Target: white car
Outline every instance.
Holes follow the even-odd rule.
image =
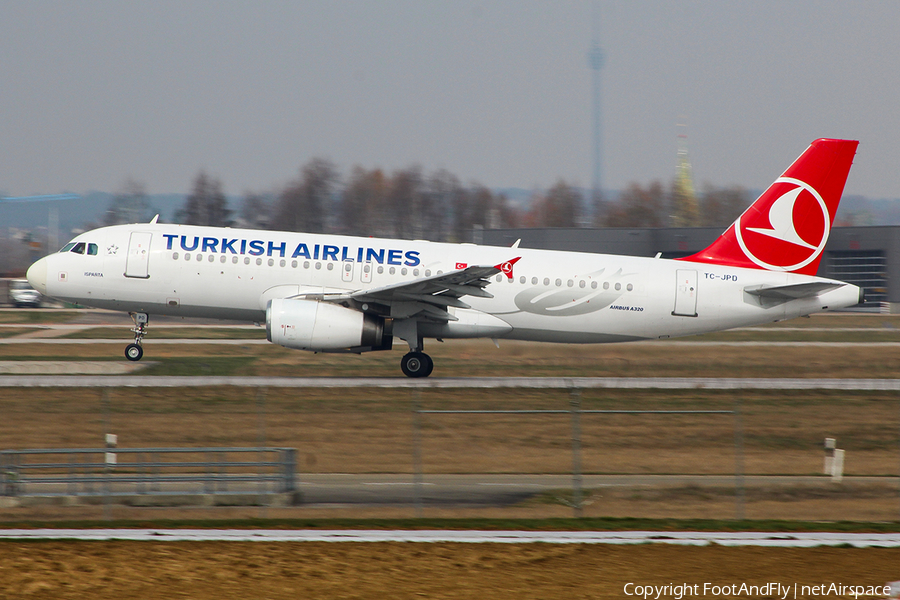
[[[27,280],[11,280],[9,283],[9,299],[12,304],[18,308],[27,307],[32,307],[37,308],[41,306],[42,298],[42,294],[33,288]]]

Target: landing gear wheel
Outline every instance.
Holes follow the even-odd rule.
[[[406,376],[414,378],[422,377],[426,377],[430,375],[434,367],[432,359],[426,354],[419,352],[410,352],[401,359],[401,369]]]
[[[143,350],[141,346],[133,343],[126,346],[125,353],[125,357],[130,361],[138,361],[142,358],[143,354]]]

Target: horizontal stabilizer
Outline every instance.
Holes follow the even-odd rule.
[[[803,298],[814,297],[825,291],[829,291],[841,287],[846,284],[829,282],[811,282],[807,283],[803,283],[752,289],[744,289],[746,293],[756,296],[762,299],[767,299],[785,301]]]

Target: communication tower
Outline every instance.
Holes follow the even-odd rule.
[[[591,48],[587,55],[588,63],[592,71],[592,87],[593,99],[592,114],[593,118],[592,127],[593,160],[592,189],[593,200],[596,205],[601,195],[602,176],[601,159],[601,120],[600,71],[604,64],[605,57],[600,48],[598,40],[599,34],[599,10],[595,2],[592,6],[592,43]]]
[[[678,123],[679,132],[677,136],[677,163],[675,183],[673,192],[673,211],[672,218],[674,227],[693,227],[701,225],[700,220],[700,213],[693,180],[692,167],[688,156],[686,123]]]

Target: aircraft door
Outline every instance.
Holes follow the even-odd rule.
[[[697,317],[697,294],[698,272],[695,270],[682,270],[680,269],[676,271],[676,292],[674,309],[671,315],[682,316]]]
[[[150,252],[150,245],[152,234],[148,232],[132,232],[130,237],[126,263],[125,277],[149,279],[148,267]]]
[[[353,280],[354,272],[354,260],[344,260],[342,264],[342,281],[346,282],[350,282]]]
[[[361,283],[370,283],[372,279],[373,262],[367,261],[362,263],[361,272]]]

